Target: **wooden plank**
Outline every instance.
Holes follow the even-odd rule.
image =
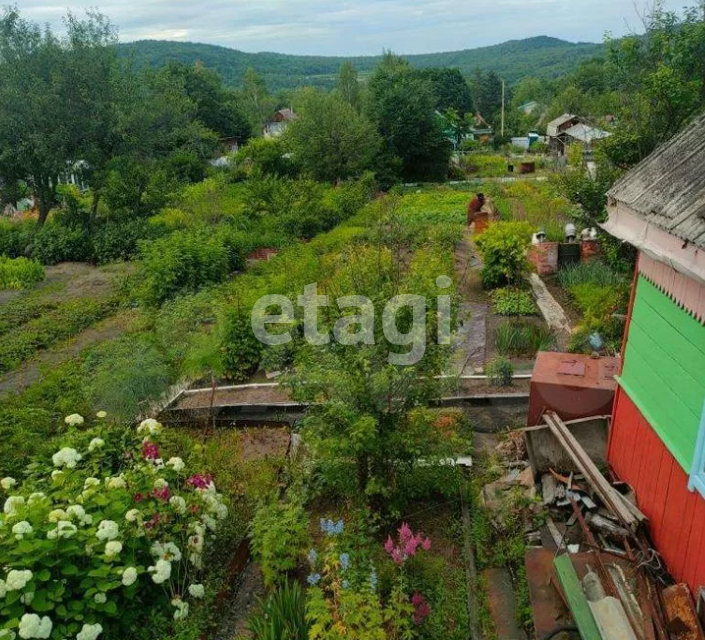
[[[666,506],[669,490],[671,475],[674,467],[678,467],[678,463],[667,448],[664,446],[661,453],[661,461],[657,478],[657,489],[651,509],[650,517],[651,519],[651,532],[653,540],[658,547],[661,543],[662,539],[661,533],[664,526]]]
[[[575,463],[601,499],[618,517],[625,526],[632,528],[636,526],[640,520],[646,520],[642,513],[642,518],[635,517],[633,510],[629,509],[620,499],[615,497],[616,492],[612,486],[602,474],[594,463],[585,452],[575,438],[555,412],[548,412],[543,418],[545,422],[564,446]]]
[[[601,640],[601,637],[580,582],[576,571],[568,554],[557,556],[554,561],[554,567],[577,627],[583,640]]]
[[[678,563],[677,551],[679,546],[679,537],[682,520],[686,507],[688,493],[687,488],[687,478],[679,465],[675,464],[672,470],[669,484],[663,523],[660,534],[661,538],[660,551],[672,574]]]
[[[693,519],[697,502],[701,500],[700,495],[696,492],[690,492],[684,489],[686,500],[680,523],[680,527],[675,527],[678,531],[677,535],[678,543],[676,550],[676,561],[672,568],[672,573],[676,576],[678,580],[683,581],[685,572],[689,561],[687,555],[687,551],[693,527]]]
[[[699,499],[696,504],[693,516],[693,523],[686,551],[686,556],[688,559],[683,576],[683,580],[688,583],[693,593],[697,593],[699,588],[700,584],[705,583],[705,576],[698,573],[698,569],[701,558],[705,557],[704,539],[705,531],[705,500]]]

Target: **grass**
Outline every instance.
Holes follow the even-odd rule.
[[[0,336],[17,327],[19,327],[32,320],[39,317],[56,308],[59,304],[58,302],[39,299],[29,299],[25,297],[19,297],[8,302],[0,307]]]
[[[558,281],[561,287],[568,290],[580,285],[589,284],[608,287],[625,285],[625,281],[624,277],[612,270],[609,266],[602,262],[597,260],[577,263],[566,267],[560,270],[557,275]]]
[[[493,302],[493,312],[499,315],[510,316],[535,315],[538,313],[538,309],[530,292],[526,290],[512,287],[507,287],[493,290],[491,294]]]
[[[496,347],[501,356],[532,356],[539,351],[548,350],[555,345],[555,336],[547,326],[534,324],[518,320],[503,322],[497,327],[496,336]]]
[[[45,279],[46,275],[44,269],[37,261],[28,259],[23,257],[11,258],[0,256],[0,290],[5,289],[14,289],[16,290],[29,289]]]

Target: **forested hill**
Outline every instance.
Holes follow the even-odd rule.
[[[363,76],[378,63],[380,56],[350,57],[352,58],[292,55],[273,53],[247,53],[233,49],[212,45],[183,42],[146,40],[118,45],[123,55],[132,57],[138,65],[160,66],[172,60],[188,63],[198,61],[219,72],[228,85],[239,86],[248,67],[254,68],[266,81],[271,90],[307,85],[331,87],[341,62],[346,59],[352,60]],[[514,40],[497,45],[459,51],[407,56],[411,63],[418,68],[445,66],[457,67],[468,76],[477,66],[486,71],[494,70],[510,84],[525,76],[556,77],[572,72],[581,61],[599,55],[604,45],[588,43],[573,43],[545,36],[540,36],[521,40]]]

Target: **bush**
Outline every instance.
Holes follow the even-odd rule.
[[[230,253],[221,238],[214,236],[213,229],[199,228],[189,230],[177,231],[166,237],[140,244],[142,259],[139,272],[138,298],[147,305],[157,305],[181,292],[193,292],[206,285],[223,281],[230,272]]]
[[[19,297],[0,306],[0,336],[9,331],[24,324],[33,319],[37,318],[50,311],[56,308],[59,304],[58,302],[24,297]]]
[[[190,601],[204,597],[205,589],[198,581],[204,551],[227,511],[209,476],[191,471],[183,460],[160,454],[159,435],[161,427],[153,420],[143,422],[136,433],[103,429],[81,434],[75,430],[83,419],[77,413],[66,419],[70,429],[52,459],[34,463],[29,479],[18,489],[10,477],[1,482],[6,493],[4,526],[0,530],[0,563],[5,594],[0,604],[4,628],[23,637],[97,637],[101,632],[107,637],[132,637],[136,629],[163,615],[177,620],[187,617]]]
[[[496,347],[501,356],[533,356],[539,351],[544,351],[552,348],[555,344],[555,337],[547,326],[534,324],[515,320],[504,323],[497,327],[496,338]]]
[[[599,285],[592,283],[574,284],[568,289],[586,321],[606,321],[615,313],[626,310],[627,297],[625,288],[619,287]]]
[[[481,273],[483,286],[490,289],[508,285],[515,285],[520,283],[528,271],[529,265],[525,254],[531,240],[531,226],[524,222],[504,222],[500,221],[489,225],[486,231],[475,240],[483,260],[483,267]]]
[[[89,232],[85,229],[79,227],[71,228],[52,221],[46,223],[36,234],[32,243],[32,256],[44,265],[52,265],[67,261],[82,262],[91,262],[93,255],[93,247]]]
[[[504,387],[513,385],[513,367],[510,360],[504,357],[498,357],[486,364],[485,372],[491,385]]]
[[[0,255],[0,289],[28,289],[45,279],[46,275],[44,269],[37,261],[28,259],[23,257],[13,258],[7,258]]]
[[[302,503],[295,499],[286,503],[273,500],[260,506],[255,514],[250,527],[253,555],[260,566],[265,584],[269,587],[282,584],[286,578],[287,573],[296,569],[310,542],[308,530],[308,516]]]
[[[12,258],[18,257],[24,255],[29,247],[37,224],[32,220],[27,220],[19,222],[7,220],[0,217],[0,254]]]
[[[496,314],[508,316],[525,315],[535,315],[537,312],[537,308],[531,293],[527,290],[509,287],[505,288],[497,289],[492,292],[493,309]]]
[[[119,261],[126,261],[135,257],[138,253],[139,241],[156,238],[163,233],[161,228],[144,219],[129,219],[127,220],[107,220],[95,229],[92,234],[93,252],[93,260],[98,264],[104,264]]]
[[[59,341],[72,337],[108,315],[115,309],[116,303],[114,299],[93,300],[79,299],[64,303],[54,310],[6,333],[0,344],[0,373],[14,369],[40,349],[45,349]]]

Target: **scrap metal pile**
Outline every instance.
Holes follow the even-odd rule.
[[[537,638],[549,638],[556,630],[565,629],[591,640],[705,640],[688,585],[674,585],[649,539],[647,518],[637,509],[635,496],[625,484],[611,481],[603,474],[565,423],[552,411],[542,416],[545,425],[571,461],[570,468],[528,471],[532,481],[538,475],[541,500],[545,510],[545,525],[535,532],[527,532],[526,568]]]

